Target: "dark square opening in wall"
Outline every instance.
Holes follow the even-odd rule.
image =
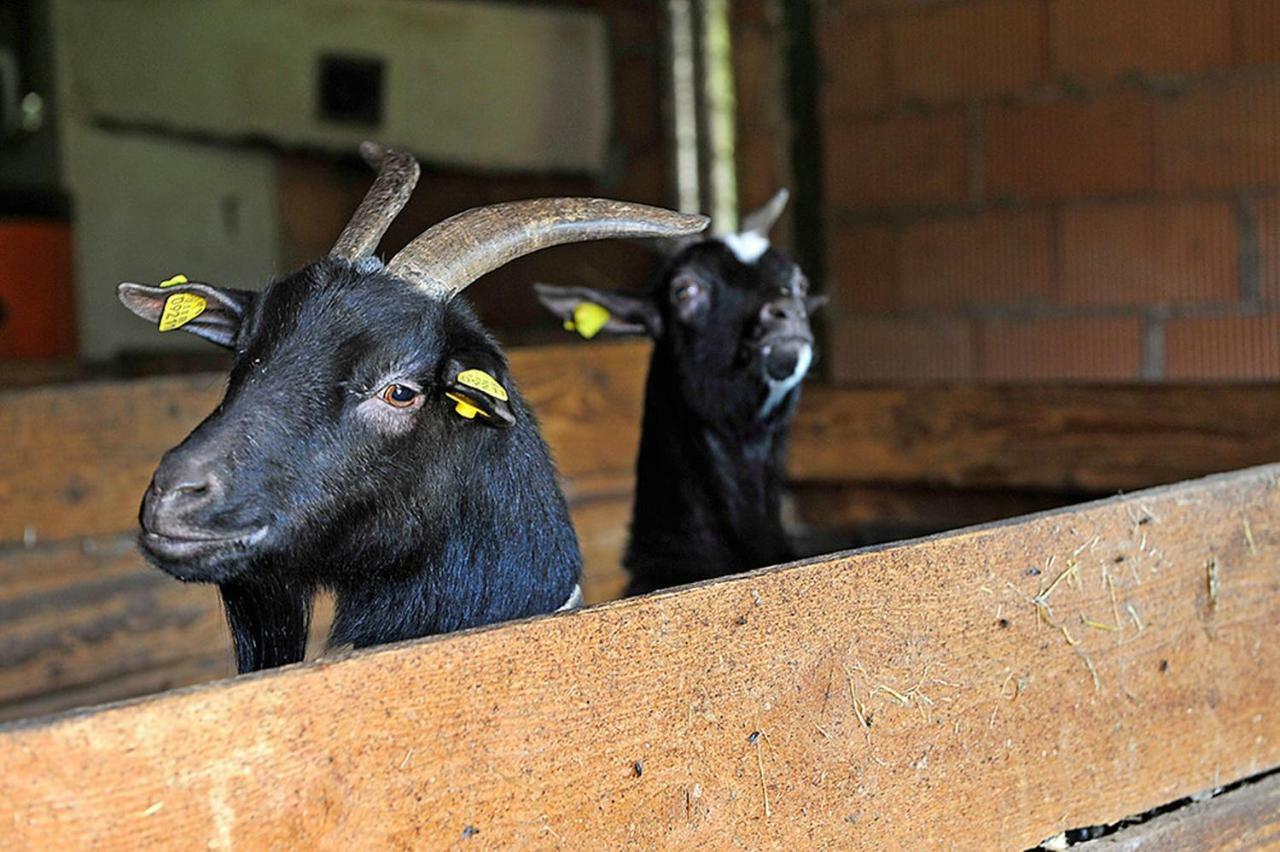
[[[319,116],[322,120],[373,127],[381,125],[383,117],[383,90],[384,62],[380,59],[327,55],[319,57]]]

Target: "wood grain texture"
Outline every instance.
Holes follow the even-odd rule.
[[[1280,774],[1270,776],[1203,802],[1196,802],[1142,824],[1123,829],[1112,835],[1075,846],[1082,852],[1129,852],[1169,850],[1263,850],[1280,848]]]
[[[0,434],[6,442],[0,457],[0,544],[104,535],[134,530],[141,497],[162,454],[178,442],[215,407],[221,396],[224,377],[215,373],[191,376],[56,386],[0,392]],[[572,345],[514,350],[511,356],[513,374],[539,418],[571,497],[629,489],[637,444],[648,345],[631,343],[618,346],[589,347]]]
[[[583,848],[618,845],[885,848],[1025,848],[1070,827],[1105,823],[1280,764],[1280,467],[1265,467],[900,545],[836,556],[581,611],[398,646],[180,691],[113,708],[7,728],[0,735],[0,821],[11,844],[41,848],[168,846],[334,847],[483,845]]]
[[[858,389],[807,388],[793,432],[790,475],[799,481],[870,482],[979,488],[988,487],[1105,494],[1154,486],[1280,460],[1280,390],[1274,386],[995,386]]]
[[[1280,459],[1280,390],[1273,387],[1004,387],[869,389],[808,387],[793,431],[790,476],[798,482],[1020,489],[1073,494],[1132,490]],[[0,392],[0,432],[9,442],[0,459],[0,545],[32,537],[51,541],[132,530],[138,503],[159,458],[213,408],[220,394],[222,376],[208,375],[72,385]],[[511,351],[512,371],[539,418],[572,500],[631,489],[648,353],[647,343],[536,347]]]

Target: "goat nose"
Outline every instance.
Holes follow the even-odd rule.
[[[793,302],[793,300],[775,301],[768,302],[763,306],[760,316],[761,321],[771,323],[793,321],[801,318],[801,312]]]
[[[167,459],[156,471],[153,482],[153,489],[157,496],[170,500],[199,498],[212,494],[216,488],[216,480],[209,468],[190,459]]]

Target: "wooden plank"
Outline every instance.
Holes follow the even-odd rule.
[[[790,474],[798,482],[1021,489],[1070,494],[1102,494],[1176,481],[1280,458],[1280,389],[1273,387],[1008,387],[880,389],[826,388],[809,387],[793,433]],[[215,405],[223,379],[213,374],[0,392],[0,432],[11,444],[0,458],[0,545],[31,538],[54,540],[116,533],[133,528],[138,503],[157,460]],[[512,369],[539,417],[564,477],[570,499],[630,489],[639,430],[648,343],[625,342],[616,344],[537,347],[512,350]]]
[[[216,591],[212,586],[182,584],[145,564],[129,535],[110,538],[48,544],[29,549],[0,550],[0,721],[29,717],[201,683],[234,673],[231,644]],[[577,501],[571,510],[584,554],[583,594],[589,604],[619,597],[627,578],[620,565],[630,511],[630,493]],[[327,610],[317,610],[311,645],[314,652],[322,648],[329,622]]]
[[[1280,467],[1265,467],[929,539],[779,568],[577,612],[396,646],[159,696],[136,703],[4,729],[0,737],[0,820],[11,844],[41,848],[168,846],[445,846],[471,838],[490,846],[717,845],[768,846],[1025,848],[1070,827],[1105,823],[1280,764]]]
[[[143,564],[130,537],[89,542],[62,544],[0,555],[0,718],[14,718],[25,713],[63,709],[87,701],[102,702],[234,674],[229,635],[214,587],[182,584]]]
[[[906,483],[1105,494],[1180,481],[1212,473],[1266,463],[1280,458],[1280,388],[1273,386],[1077,386],[1049,385],[847,389],[809,388],[793,431],[790,476],[801,481]]]
[[[7,444],[0,456],[0,544],[105,535],[135,529],[138,504],[160,457],[212,410],[220,398],[224,377],[215,373],[192,376],[49,387],[32,390],[0,392],[0,434]],[[571,497],[629,489],[637,444],[647,345],[630,343],[619,346],[591,347],[571,345],[514,350],[511,369],[538,415]]]
[[[1137,852],[1141,850],[1256,850],[1280,848],[1280,775],[1273,775],[1205,801],[1191,803],[1174,811],[1099,839],[1079,844],[1075,848],[1084,852]]]

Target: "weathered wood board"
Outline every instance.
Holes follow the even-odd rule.
[[[210,374],[59,386],[0,392],[0,544],[104,535],[135,529],[138,504],[161,455],[180,440],[214,408],[221,396],[224,376]],[[512,371],[539,418],[563,475],[570,498],[628,490],[637,446],[645,366],[645,347],[632,344],[623,346],[570,346],[521,349],[512,352]]]
[[[871,482],[1106,494],[1180,481],[1212,473],[1280,460],[1280,387],[1260,385],[1014,386],[807,389],[792,436],[791,477],[805,482]]]
[[[1141,850],[1260,850],[1280,848],[1280,775],[1274,775],[1205,801],[1195,802],[1141,824],[1122,829],[1115,834],[1076,845],[1079,852],[1137,852]]]
[[[1272,387],[1056,387],[863,389],[808,387],[793,431],[790,475],[796,482],[1011,489],[1102,494],[1151,486],[1280,459],[1280,390]],[[137,504],[159,457],[213,408],[221,394],[222,376],[203,375],[0,391],[0,544],[113,534],[134,528]],[[648,343],[622,343],[513,349],[512,370],[539,418],[571,498],[624,493],[630,488],[639,431]]]
[[[1280,764],[1280,469],[1264,467],[928,539],[833,557],[566,614],[408,644],[181,691],[110,708],[0,730],[0,824],[14,845],[41,848],[169,846],[437,847],[472,841],[494,847],[692,846],[1023,849],[1070,827],[1105,823]]]

